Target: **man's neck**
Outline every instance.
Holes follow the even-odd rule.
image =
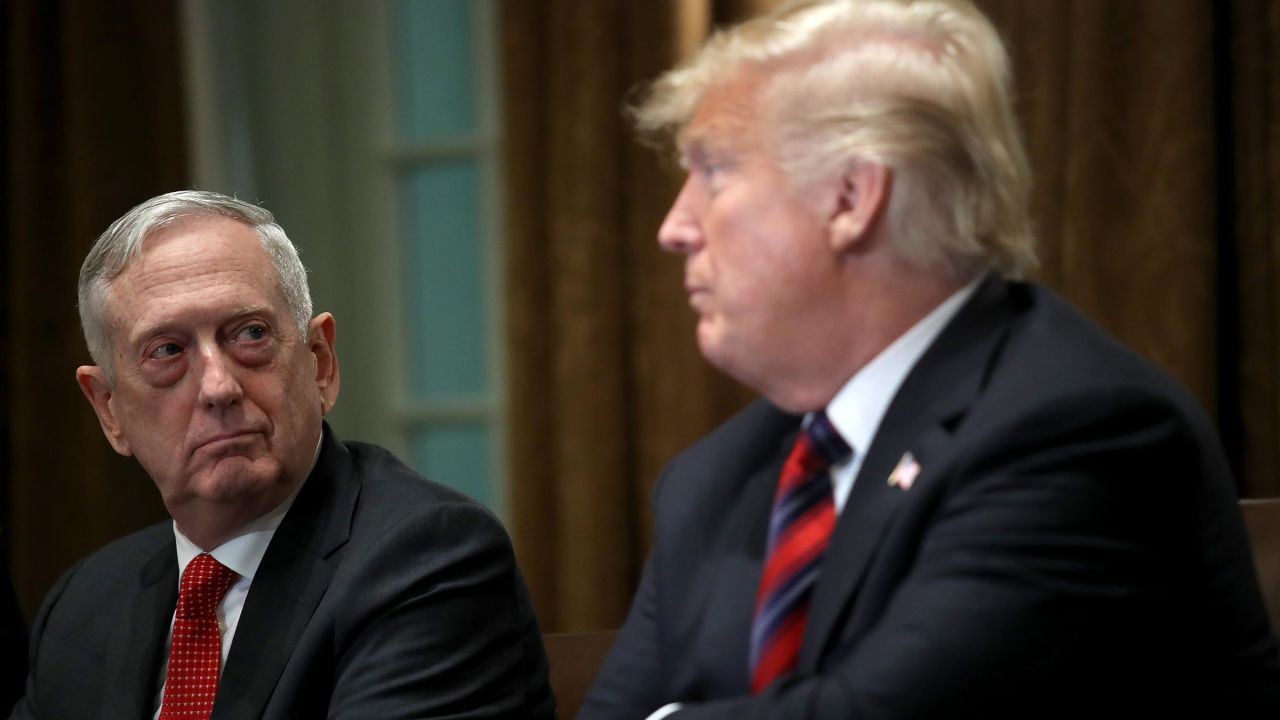
[[[171,513],[178,530],[195,545],[205,552],[211,551],[237,535],[258,519],[267,515],[292,496],[301,483],[296,483],[288,495],[250,506],[239,505],[233,508],[195,500],[183,508],[181,512]]]
[[[821,351],[801,360],[804,366],[777,373],[770,388],[761,390],[775,405],[794,413],[804,413],[824,408],[854,375],[946,300],[976,278],[958,278],[939,271],[898,266],[866,274],[866,278],[850,281],[848,294],[840,300],[840,311],[826,313],[827,327],[817,330],[825,341]]]

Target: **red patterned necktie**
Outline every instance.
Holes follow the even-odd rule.
[[[776,679],[788,673],[795,667],[807,622],[810,598],[836,519],[829,467],[849,457],[850,449],[823,412],[817,412],[799,435],[782,471],[775,496],[769,530],[768,546],[752,629],[750,653],[752,693],[761,693]]]
[[[160,720],[207,720],[211,715],[218,686],[221,660],[221,637],[215,610],[238,575],[205,552],[194,558],[183,572],[174,624]]]

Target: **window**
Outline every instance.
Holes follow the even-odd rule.
[[[407,381],[404,402],[396,408],[408,440],[409,457],[416,468],[433,478],[441,478],[492,505],[498,496],[492,482],[500,468],[496,461],[501,427],[497,354],[500,336],[498,291],[497,198],[501,181],[494,109],[494,23],[491,4],[460,0],[396,0],[391,48],[396,113],[394,144],[388,158],[396,177],[400,239],[403,249]]]
[[[457,488],[503,511],[503,407],[500,280],[500,137],[498,125],[496,10],[493,0],[386,0],[382,2],[286,0],[272,2],[184,0],[193,186],[235,194],[271,208],[300,249],[310,271],[317,311],[331,310],[337,318],[343,393],[330,420],[342,437],[384,444],[429,478]]]

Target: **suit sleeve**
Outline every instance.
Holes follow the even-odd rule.
[[[70,582],[72,577],[82,564],[78,563],[65,573],[49,591],[32,627],[30,638],[28,660],[24,664],[28,669],[25,685],[25,694],[18,698],[9,716],[10,720],[33,720],[41,716],[38,704],[38,688],[36,670],[41,649],[41,642],[50,614]]]
[[[1269,638],[1256,595],[1248,598],[1250,564],[1227,472],[1216,453],[1203,454],[1212,441],[1167,408],[1097,396],[1072,407],[1049,408],[1019,420],[1023,435],[998,433],[972,441],[977,447],[951,482],[940,490],[936,508],[921,529],[917,555],[876,625],[845,652],[830,657],[818,673],[785,679],[762,695],[687,705],[673,717],[682,719],[845,718],[867,719],[950,717],[987,708],[1011,707],[1025,693],[1029,708],[1047,700],[1034,692],[1046,676],[1069,672],[1090,687],[1136,683],[1139,688],[1157,685],[1144,675],[1143,659],[1197,632],[1223,646],[1218,658],[1235,657],[1216,668],[1197,667],[1186,679],[1220,691],[1209,711],[1224,717],[1253,717],[1257,707],[1233,707],[1233,702],[1256,702],[1259,687],[1277,688],[1275,642],[1248,642],[1248,636]],[[1183,606],[1214,625],[1205,629],[1186,617],[1150,617],[1164,605],[1149,601],[1156,578],[1171,574],[1191,574],[1186,589],[1217,586],[1237,590],[1187,599]],[[1177,546],[1178,528],[1204,528],[1185,548]],[[1135,648],[1131,656],[1109,657],[1108,648]],[[1124,644],[1107,640],[1129,633]],[[1175,680],[1164,692],[1179,692]]]
[[[517,570],[510,542],[498,522],[481,507],[455,502],[387,527],[384,538],[357,562],[361,570],[353,585],[358,588],[337,632],[350,640],[336,658],[335,683],[329,709],[329,718],[484,718],[551,717],[551,696],[538,692],[545,687],[545,660],[529,600]],[[525,665],[542,658],[542,668],[532,670]],[[540,684],[529,679],[540,675]]]
[[[640,585],[627,618],[606,660],[584,700],[578,716],[579,720],[637,720],[664,705],[661,686],[662,668],[657,641],[659,636],[656,581],[658,573],[654,567],[655,558],[651,556],[646,563]]]

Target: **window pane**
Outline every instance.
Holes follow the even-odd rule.
[[[401,141],[411,143],[474,132],[476,123],[472,31],[472,6],[468,0],[397,0],[394,16],[393,65],[396,69],[397,120]]]
[[[405,314],[409,327],[406,366],[409,373],[408,384],[415,400],[476,399],[486,396],[488,361],[486,326],[487,306],[478,223],[478,173],[473,160],[441,161],[407,174],[402,183],[401,208],[405,238]]]
[[[432,481],[450,486],[478,500],[491,508],[496,508],[492,479],[491,440],[484,424],[479,422],[441,424],[415,429],[411,442],[411,465]]]

